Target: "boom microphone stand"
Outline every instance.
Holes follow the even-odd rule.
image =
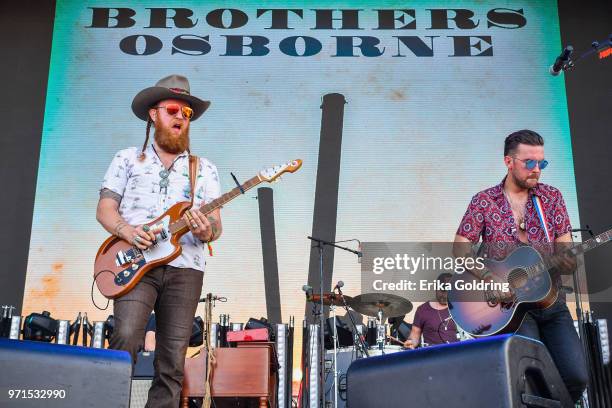
[[[320,375],[322,402],[322,408],[325,408],[325,388],[324,373],[325,371],[324,332],[325,322],[324,309],[323,270],[323,250],[325,245],[335,247],[355,254],[356,255],[361,256],[361,252],[353,250],[349,248],[338,245],[332,242],[309,236],[307,236],[308,239],[316,243],[315,247],[318,248],[319,258],[319,264],[320,300],[320,317],[319,315],[321,353],[320,362],[321,368]]]
[[[612,33],[606,40],[600,41],[593,41],[591,44],[591,49],[585,52],[573,61],[571,57],[574,49],[571,45],[565,47],[561,55],[559,55],[551,67],[549,71],[552,76],[557,76],[562,72],[572,70],[575,66],[575,64],[587,57],[594,54],[599,54],[599,58],[602,59],[610,55],[610,49],[612,46]]]
[[[369,357],[369,353],[363,335],[358,330],[357,325],[353,317],[350,312],[349,307],[344,296],[343,292],[340,290],[343,285],[343,281],[339,281],[335,288],[338,292],[342,300],[344,306],[343,306],[350,320],[355,334],[355,338],[356,342],[355,343],[356,347],[360,348],[363,356]]]

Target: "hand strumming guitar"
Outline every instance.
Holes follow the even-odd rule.
[[[136,227],[126,224],[116,229],[115,235],[142,250],[146,249],[153,245],[156,239],[155,233],[160,232],[152,229],[145,225],[138,225]]]

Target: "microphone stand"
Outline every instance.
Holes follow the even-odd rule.
[[[605,40],[601,42],[597,41],[593,41],[591,44],[591,50],[585,52],[573,61],[570,55],[566,61],[561,65],[559,73],[567,71],[573,69],[576,63],[593,54],[602,52],[606,50],[612,46],[612,34]]]
[[[81,331],[82,319],[81,312],[79,312],[77,317],[73,323],[71,324],[69,329],[69,333],[67,337],[67,341],[66,345],[70,343],[70,333],[72,333],[73,334],[72,345],[77,345],[80,329]]]
[[[582,307],[581,289],[580,282],[579,272],[577,268],[572,275],[574,287],[574,294],[576,305],[576,314],[578,321],[578,331],[580,339],[585,355],[588,355],[589,349],[588,339],[586,337],[584,316],[587,314],[583,312]],[[593,239],[594,234],[589,225],[585,225],[585,228],[581,228],[573,229],[572,232],[588,232]]]
[[[341,298],[343,303],[344,307],[353,327],[355,334],[356,332],[356,337],[357,341],[356,346],[361,349],[363,355],[369,358],[369,353],[363,337],[362,333],[360,333],[358,329],[355,321],[353,317],[350,312],[349,307],[344,296],[342,291],[341,291],[340,287],[336,287]]]
[[[319,318],[320,330],[320,346],[321,356],[320,360],[321,368],[320,374],[321,388],[321,394],[322,408],[325,408],[325,372],[324,332],[325,322],[324,309],[323,270],[323,250],[325,245],[335,247],[355,254],[360,257],[361,253],[346,247],[340,246],[332,242],[317,238],[307,236],[308,239],[316,243],[315,247],[318,248],[319,258],[319,267],[320,297],[320,314]]]

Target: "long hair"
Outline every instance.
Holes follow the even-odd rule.
[[[149,138],[150,131],[151,125],[152,127],[153,122],[150,117],[149,117],[147,121],[146,128],[146,136],[144,144],[143,144],[141,152],[139,156],[139,160],[142,161],[144,160],[146,156],[145,154],[145,150],[147,146]]]

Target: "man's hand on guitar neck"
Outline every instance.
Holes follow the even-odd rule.
[[[218,208],[209,214],[205,215],[197,209],[191,209],[186,211],[182,217],[192,233],[196,238],[203,242],[210,242],[215,240],[220,236],[222,229],[221,227],[220,212]]]
[[[200,211],[196,209],[188,209],[184,214],[182,218],[189,228],[194,237],[198,238],[201,242],[207,242],[211,241],[214,236],[211,226],[211,222]]]

